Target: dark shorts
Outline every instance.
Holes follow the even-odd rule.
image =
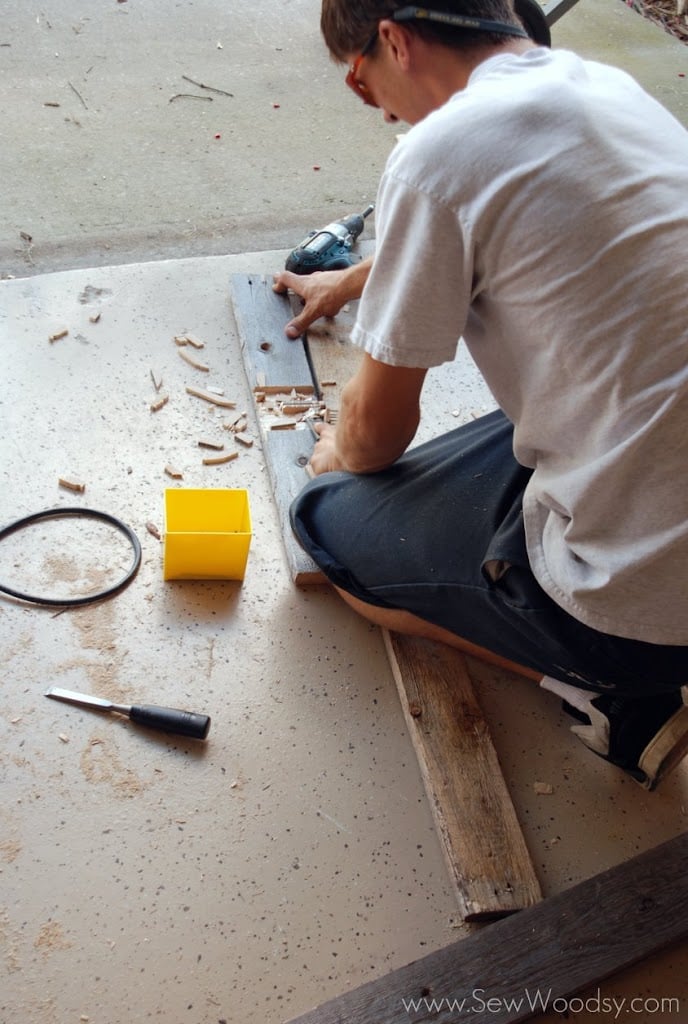
[[[311,481],[292,504],[291,519],[295,536],[333,584],[365,602],[385,608],[402,609],[523,666],[570,683],[601,691],[611,689],[637,695],[675,689],[688,681],[688,647],[662,646],[602,634],[571,617],[542,590],[531,572],[526,551],[521,500],[531,472],[518,464],[513,456],[512,425],[499,410],[408,452],[386,470],[372,474],[327,473]],[[512,565],[494,582],[486,565],[502,561]]]

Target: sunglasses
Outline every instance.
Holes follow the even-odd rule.
[[[390,20],[397,22],[414,20],[435,22],[473,31],[481,31],[528,38],[528,33],[521,28],[505,23],[444,12],[439,12],[416,6],[407,6],[394,11],[390,16]],[[378,38],[378,29],[371,36],[354,62],[350,67],[345,82],[368,106],[378,107],[368,88],[358,77],[362,61],[372,50]]]
[[[364,59],[372,50],[377,42],[378,34],[377,28],[374,33],[366,43],[361,52],[350,67],[345,80],[347,86],[352,89],[357,96],[366,104],[375,107],[379,106],[373,99],[368,87],[358,77],[361,64]]]

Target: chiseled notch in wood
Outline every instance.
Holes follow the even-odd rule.
[[[304,347],[303,339],[289,340],[284,332],[285,326],[292,317],[288,295],[274,292],[271,281],[262,275],[233,274],[231,281],[231,295],[241,342],[242,353],[250,385],[253,389],[260,383],[269,387],[283,388],[288,392],[292,389],[313,388],[311,369]]]
[[[543,896],[496,754],[488,728],[472,686],[463,654],[445,645],[384,630],[385,643],[400,699],[463,918],[467,921],[489,921],[533,905]]]
[[[549,1008],[599,982],[688,937],[688,834],[684,834],[519,913],[478,930],[470,936],[335,999],[291,1021],[291,1024],[480,1024],[517,1024],[541,1016],[541,999],[547,999]]]

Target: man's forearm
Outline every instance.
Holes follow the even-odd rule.
[[[341,273],[341,289],[340,296],[344,302],[360,298],[371,269],[373,262],[373,255],[359,262],[354,264]]]
[[[406,449],[415,435],[420,418],[420,407],[418,402],[411,401],[402,405],[396,403],[390,408],[383,401],[371,403],[365,393],[357,386],[358,382],[355,376],[343,389],[334,442],[334,448],[337,461],[343,469],[357,473],[367,473],[379,471],[391,465]]]

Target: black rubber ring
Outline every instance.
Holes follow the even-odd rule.
[[[0,592],[29,603],[52,606],[67,607],[86,605],[113,596],[129,584],[139,569],[141,561],[141,546],[138,538],[132,529],[116,517],[108,513],[86,508],[75,507],[67,508],[58,507],[31,514],[13,522],[0,530],[0,541],[12,533],[41,520],[62,517],[85,517],[100,520],[114,527],[125,536],[131,545],[134,555],[132,564],[123,578],[113,586],[95,594],[83,597],[59,599],[30,595],[0,583]]]

